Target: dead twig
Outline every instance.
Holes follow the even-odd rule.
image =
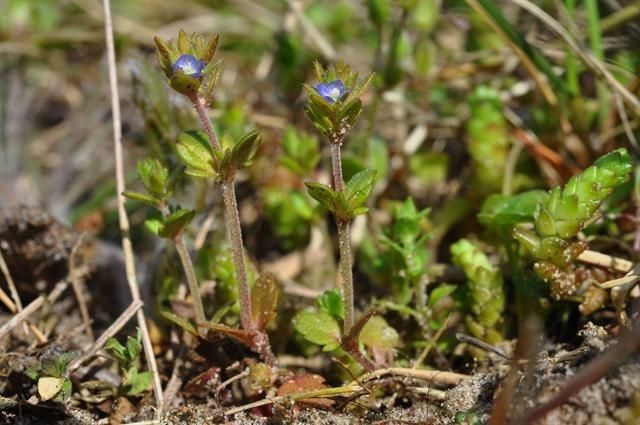
[[[8,335],[12,331],[15,326],[24,321],[42,307],[46,303],[52,304],[62,293],[69,285],[68,281],[64,280],[64,281],[59,282],[48,296],[41,295],[24,308],[22,311],[16,314],[6,323],[0,328],[0,339]]]
[[[104,10],[104,23],[106,40],[112,112],[114,152],[115,158],[115,171],[117,187],[117,194],[118,214],[127,279],[133,302],[140,301],[140,293],[135,270],[135,263],[131,241],[129,235],[129,224],[127,214],[124,205],[124,198],[122,194],[125,190],[125,182],[123,165],[122,136],[119,97],[117,79],[116,62],[110,0],[103,0]],[[153,376],[153,387],[157,405],[157,414],[161,415],[163,408],[162,388],[152,345],[143,310],[137,309],[137,320],[141,335],[147,365]]]
[[[86,301],[83,294],[84,292],[84,281],[82,278],[83,273],[79,269],[78,265],[76,262],[79,248],[83,245],[85,238],[85,233],[82,233],[75,243],[71,251],[68,262],[68,267],[69,279],[71,282],[74,293],[80,309],[81,316],[89,337],[91,341],[96,340],[91,326],[91,322]]]
[[[640,349],[640,320],[636,320],[635,324],[631,330],[625,333],[618,339],[618,343],[614,347],[609,349],[591,361],[568,383],[553,397],[548,401],[530,410],[522,419],[522,424],[532,424],[544,418],[547,414],[566,403],[573,396],[586,387],[597,381],[613,368],[617,367],[627,360],[627,358]]]

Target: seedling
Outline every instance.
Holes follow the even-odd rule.
[[[152,375],[149,371],[139,372],[136,363],[138,363],[139,356],[142,351],[142,346],[140,330],[138,330],[135,338],[129,336],[125,346],[114,338],[110,338],[105,345],[105,349],[110,351],[113,357],[117,360],[122,376],[122,380],[118,391],[118,395],[123,396],[130,396],[139,394],[147,389],[152,379]]]
[[[27,370],[27,374],[32,380],[37,381],[38,393],[43,401],[51,400],[57,402],[64,402],[69,399],[72,391],[72,383],[68,375],[68,366],[75,356],[75,353],[65,352],[47,352],[42,356],[37,364]]]

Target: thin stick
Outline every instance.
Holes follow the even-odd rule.
[[[629,106],[631,107],[636,115],[640,115],[640,100],[633,94],[610,73],[603,64],[593,57],[593,55],[585,51],[564,27],[552,17],[539,7],[527,0],[510,0],[518,5],[546,24],[552,30],[561,37],[583,62],[596,76],[605,80],[611,89],[618,92]]]
[[[84,284],[80,274],[78,271],[75,259],[76,259],[78,249],[82,245],[85,234],[82,234],[75,243],[70,254],[68,262],[69,276],[75,296],[79,306],[82,319],[89,337],[91,341],[96,340],[91,326],[91,322],[86,301],[83,295]]]
[[[287,0],[287,3],[304,30],[313,41],[324,56],[330,61],[336,60],[336,52],[332,45],[329,42],[310,20],[306,16],[301,8],[302,6],[301,1],[291,0]]]
[[[20,312],[16,314],[6,323],[0,328],[0,339],[1,339],[10,333],[15,326],[25,320],[43,306],[46,302],[53,303],[68,286],[68,281],[60,281],[54,288],[47,298],[43,294],[37,298],[28,305]]]
[[[126,310],[122,312],[120,316],[110,325],[96,341],[92,344],[90,348],[83,353],[83,355],[73,360],[69,366],[69,371],[73,371],[82,365],[86,361],[95,355],[97,351],[103,347],[111,337],[113,337],[123,328],[143,305],[142,301],[138,300],[132,302]]]
[[[284,401],[294,401],[312,398],[324,398],[338,396],[349,396],[358,392],[365,391],[361,385],[354,381],[353,383],[344,386],[333,388],[328,388],[267,398],[251,403],[226,410],[223,415],[228,416],[257,407]],[[359,381],[364,382],[379,378],[386,375],[405,376],[413,377],[419,379],[437,382],[449,385],[457,385],[470,376],[449,372],[430,370],[417,370],[405,368],[389,368],[375,371],[362,376]]]
[[[7,282],[7,284],[17,312],[21,312],[23,310],[23,306],[18,292],[15,284],[0,249],[0,268]],[[24,323],[24,331],[28,336],[28,330],[27,323]]]
[[[596,251],[586,250],[577,257],[577,260],[589,264],[595,265],[601,267],[606,268],[625,273],[629,272],[633,267],[633,263],[627,260],[610,256]]]
[[[17,312],[17,308],[16,306],[9,296],[0,288],[0,302],[2,302],[12,313],[16,313]]]
[[[123,165],[122,140],[122,130],[121,126],[119,98],[117,82],[116,62],[111,13],[110,0],[103,0],[105,20],[105,31],[108,62],[114,137],[115,170],[117,187],[117,194],[118,214],[127,279],[133,302],[140,300],[140,294],[136,275],[133,251],[129,233],[129,224],[122,194],[125,190],[125,183]],[[157,405],[157,414],[161,414],[163,408],[162,387],[143,309],[137,309],[137,323],[142,336],[142,341],[147,365],[153,376],[153,387]]]

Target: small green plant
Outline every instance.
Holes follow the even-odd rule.
[[[252,296],[246,269],[241,226],[235,192],[235,177],[238,171],[246,168],[251,165],[261,141],[258,131],[252,131],[236,139],[226,133],[219,141],[208,114],[207,106],[213,101],[213,94],[221,69],[220,64],[212,61],[217,49],[219,37],[215,34],[207,40],[201,35],[196,33],[188,34],[181,29],[177,38],[166,42],[155,36],[158,59],[171,87],[188,98],[196,109],[204,132],[191,131],[182,134],[176,146],[176,151],[180,159],[186,166],[186,174],[201,178],[213,178],[220,187],[223,195],[227,233],[231,245],[238,288],[240,312],[243,340],[255,351],[261,354],[268,363],[274,364],[275,360],[264,327],[252,313]],[[264,282],[276,282],[270,277],[265,277]],[[224,327],[219,327],[218,331],[223,332],[230,331]],[[200,326],[209,325],[201,322]]]
[[[619,149],[601,157],[591,166],[578,175],[571,178],[564,187],[553,188],[546,199],[537,205],[533,218],[534,230],[529,230],[522,227],[514,229],[514,236],[520,243],[536,260],[533,268],[541,278],[551,285],[552,295],[556,298],[566,297],[573,294],[577,286],[566,272],[575,260],[586,248],[586,242],[572,240],[594,217],[600,205],[617,186],[628,180],[634,167],[626,149]]]
[[[75,353],[50,351],[43,354],[38,363],[27,370],[27,374],[32,380],[37,381],[38,394],[43,401],[51,400],[57,402],[64,402],[68,400],[72,391],[72,383],[69,377],[68,370],[68,366],[75,356]]]
[[[374,370],[376,366],[387,363],[393,356],[393,352],[400,342],[399,334],[380,316],[374,315],[375,311],[371,310],[359,318],[351,329],[349,334],[343,334],[341,323],[344,319],[344,308],[341,295],[335,288],[324,292],[321,296],[316,299],[316,308],[303,311],[297,314],[293,321],[294,328],[310,343],[320,346],[324,352],[348,353],[366,370]],[[362,354],[361,345],[374,357],[375,363]]]
[[[497,92],[487,86],[478,86],[468,100],[471,111],[471,115],[466,125],[466,132],[465,137],[473,167],[473,185],[475,193],[485,196],[492,193],[500,192],[502,187],[505,163],[507,158],[509,143],[507,124],[502,112],[502,105]]]
[[[499,269],[490,263],[486,255],[476,246],[467,239],[461,239],[451,246],[452,262],[462,267],[467,278],[467,284],[471,313],[465,317],[465,323],[470,332],[476,337],[493,344],[499,342],[504,338],[502,329],[505,304],[505,299],[503,277]]]
[[[131,396],[140,394],[148,388],[153,376],[150,371],[139,372],[137,365],[142,348],[142,344],[140,330],[138,329],[135,339],[130,336],[127,338],[126,345],[121,344],[118,340],[112,337],[107,342],[104,348],[110,352],[113,357],[117,360],[122,376],[121,383],[118,390],[118,396]]]
[[[358,215],[366,213],[368,209],[364,204],[373,187],[376,171],[369,169],[356,174],[345,184],[342,171],[341,147],[347,134],[361,114],[362,104],[360,97],[373,78],[372,73],[363,79],[358,79],[358,74],[342,61],[326,69],[316,62],[316,76],[318,83],[314,86],[304,85],[309,98],[306,109],[307,114],[316,128],[327,137],[330,143],[333,182],[331,187],[321,183],[307,182],[306,185],[310,195],[319,202],[334,215],[338,231],[340,258],[340,272],[342,279],[341,292],[345,309],[344,329],[347,333],[354,324],[354,309],[351,244],[350,239],[350,220]]]

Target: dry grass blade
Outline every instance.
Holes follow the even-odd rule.
[[[140,301],[140,294],[136,276],[135,263],[131,241],[129,235],[129,224],[127,214],[124,205],[124,198],[121,194],[125,191],[125,182],[123,166],[122,139],[122,130],[120,116],[120,108],[117,81],[116,63],[111,12],[110,0],[103,0],[105,19],[105,27],[106,45],[108,60],[114,139],[115,169],[117,188],[117,194],[118,214],[122,240],[122,245],[125,261],[127,279],[132,297],[135,302]],[[153,376],[153,386],[159,415],[163,407],[163,394],[159,375],[151,341],[143,309],[137,309],[137,322],[141,333],[143,346],[148,367]]]

